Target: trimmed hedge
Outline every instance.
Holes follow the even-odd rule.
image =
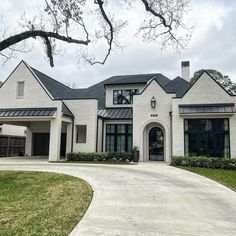
[[[236,170],[236,159],[223,158],[207,157],[187,157],[179,156],[175,156],[171,158],[171,165],[174,166],[182,166],[197,167],[201,167],[219,169],[223,169]]]
[[[87,152],[78,152],[76,153],[68,153],[66,156],[67,160],[74,161],[95,161],[100,162],[98,161],[117,162],[124,162],[124,161],[128,162],[132,160],[132,154],[130,153],[125,152],[121,153],[109,153],[103,152],[105,153]]]

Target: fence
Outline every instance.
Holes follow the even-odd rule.
[[[23,156],[25,152],[25,137],[11,136],[0,136],[0,157],[11,156]]]

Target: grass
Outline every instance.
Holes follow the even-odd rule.
[[[235,191],[236,191],[236,171],[234,170],[213,169],[208,168],[192,167],[183,167],[178,166],[178,168],[179,168],[193,172],[200,175],[204,176],[220,183]]]
[[[50,173],[36,172],[10,171],[0,171],[0,234],[5,236],[16,235],[68,235],[82,218],[88,207],[91,201],[93,192],[90,186],[84,181],[80,179],[66,175]]]

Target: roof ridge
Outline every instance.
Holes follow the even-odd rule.
[[[157,72],[159,73],[153,72],[155,73],[147,73],[133,74],[127,74],[115,75],[108,78],[108,79],[114,77],[130,76],[147,75],[155,75],[159,74],[163,75],[164,74]]]

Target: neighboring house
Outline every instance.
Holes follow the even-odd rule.
[[[26,126],[26,138],[25,155],[42,155],[49,156],[49,161],[56,161],[67,152],[118,152],[131,151],[135,145],[140,149],[140,161],[157,160],[169,162],[172,155],[199,156],[236,157],[236,112],[235,108],[236,96],[231,95],[207,73],[203,73],[192,86],[189,82],[189,62],[182,62],[182,78],[177,77],[172,81],[160,73],[133,75],[114,76],[105,80],[86,89],[72,89],[51,78],[26,64],[23,60],[4,83],[0,89],[0,122],[10,124]]]

